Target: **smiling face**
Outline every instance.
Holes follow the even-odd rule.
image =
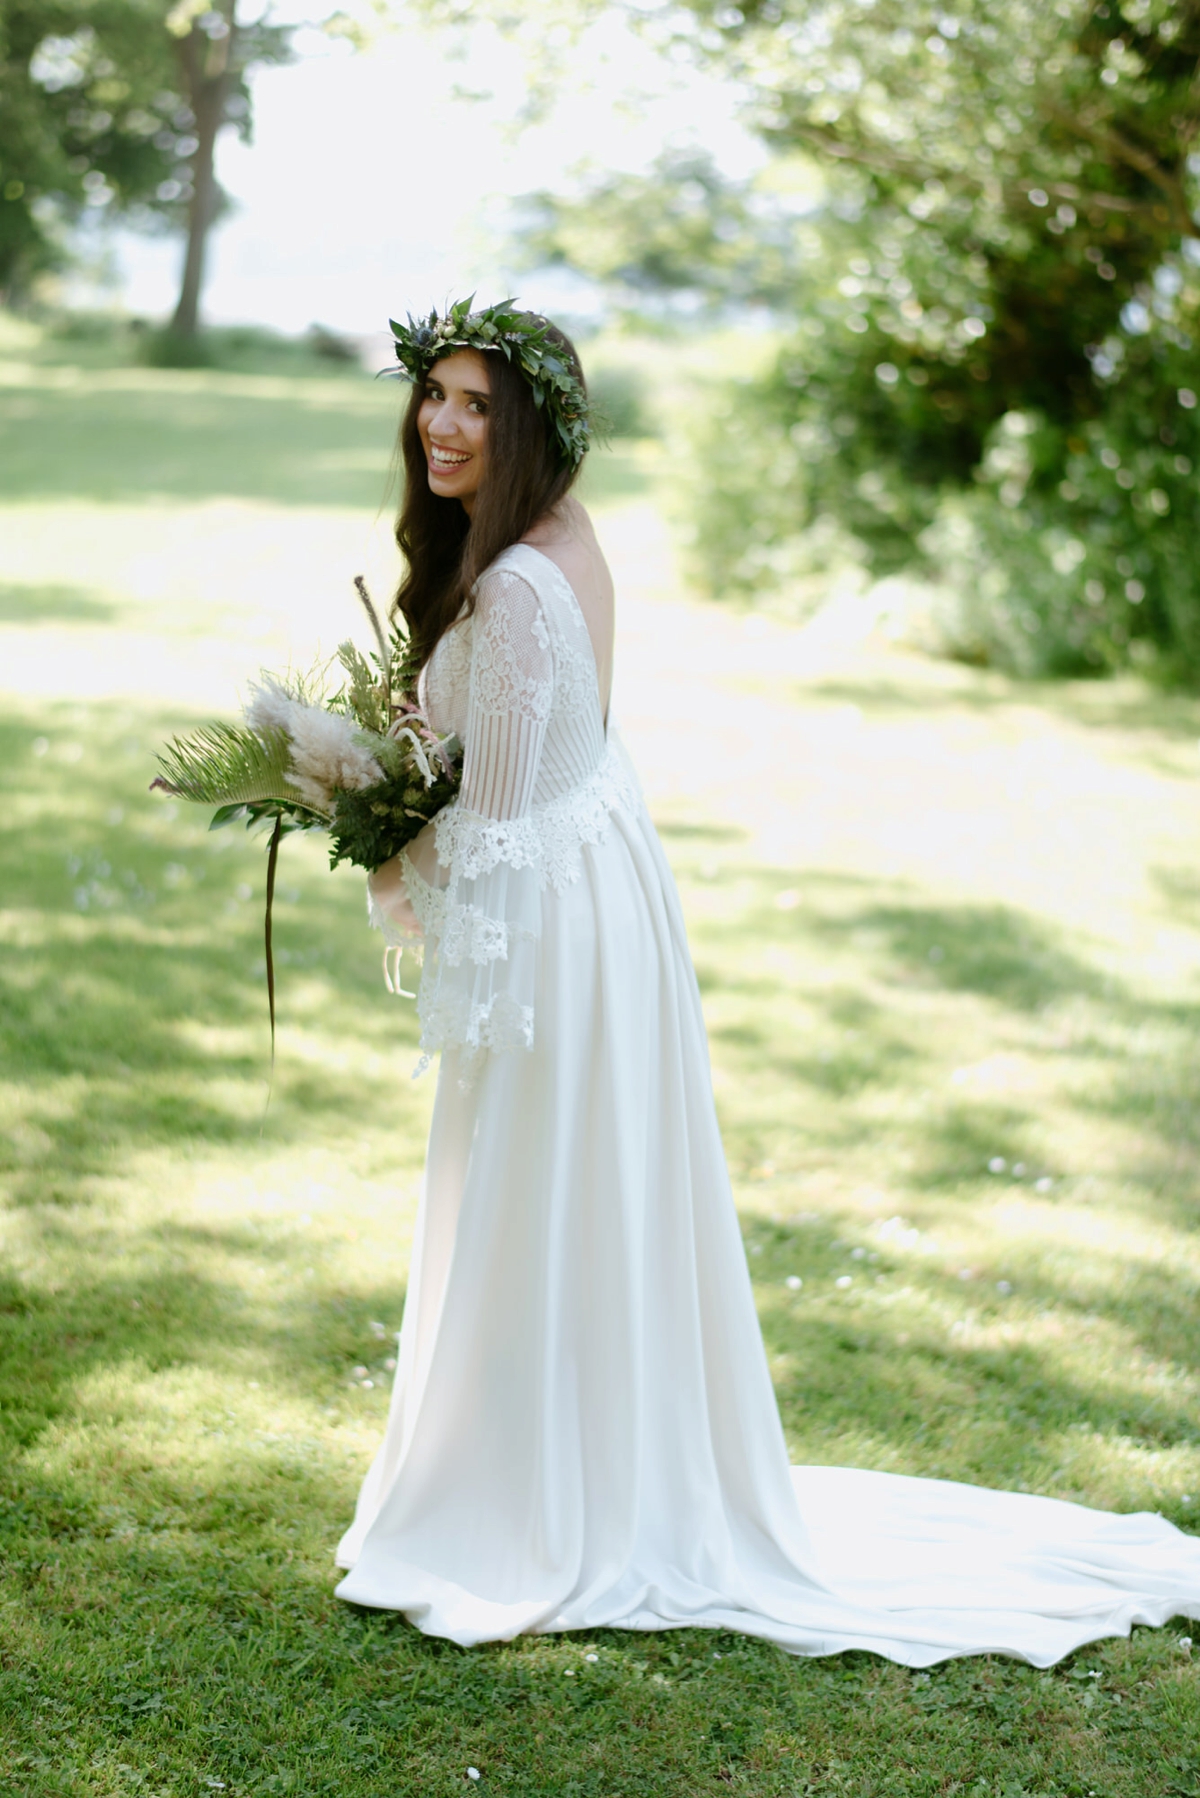
[[[463,350],[434,364],[426,378],[418,416],[418,430],[427,461],[429,489],[438,496],[459,499],[469,514],[486,472],[490,383],[486,356],[474,350]]]

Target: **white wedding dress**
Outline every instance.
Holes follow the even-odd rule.
[[[442,639],[427,671],[426,700],[437,728],[459,733],[466,752],[463,791],[411,851],[405,879],[427,939],[419,1006],[425,1050],[443,1052],[388,1430],[337,1554],[343,1599],[405,1613],[420,1629],[466,1645],[533,1632],[704,1626],[758,1635],[801,1655],[863,1648],[915,1667],[970,1653],[1003,1652],[1045,1667],[1090,1640],[1200,1612],[1200,1543],[1153,1514],[1113,1515],[1046,1498],[858,1470],[788,1466],[715,1116],[701,1007],[673,880],[624,753],[602,721],[591,642],[573,591],[558,567],[530,545],[506,550],[479,584],[476,611]]]

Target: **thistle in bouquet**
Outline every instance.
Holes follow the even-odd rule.
[[[324,829],[331,835],[330,868],[345,860],[372,872],[401,851],[457,794],[461,778],[461,749],[456,737],[436,734],[416,700],[416,660],[410,639],[398,623],[386,634],[361,576],[354,583],[372,626],[377,648],[366,658],[350,640],[339,645],[336,658],[346,681],[335,693],[328,690],[328,664],[305,675],[263,673],[251,689],[242,725],[215,723],[172,741],[157,759],[161,770],[151,789],[216,808],[210,829],[238,822],[269,829],[264,934],[273,1059],[275,1035],[275,999],[272,936],[273,901],[279,844],[290,831]]]

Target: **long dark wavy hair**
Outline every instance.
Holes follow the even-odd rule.
[[[418,413],[425,394],[425,381],[414,384],[398,438],[404,485],[394,536],[407,565],[393,604],[406,620],[419,668],[425,664],[442,636],[466,608],[471,610],[473,585],[492,561],[561,501],[579,473],[564,461],[545,409],[536,407],[532,386],[522,371],[499,352],[487,351],[490,386],[487,441],[488,470],[469,517],[458,499],[437,496],[429,488],[426,458],[418,430]],[[565,334],[550,325],[548,334],[583,385],[583,376],[577,352]]]

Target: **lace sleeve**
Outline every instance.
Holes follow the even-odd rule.
[[[439,861],[462,876],[475,876],[503,862],[518,867],[531,864],[536,852],[535,832],[528,820],[553,692],[553,668],[549,632],[536,594],[527,581],[509,570],[491,570],[484,578],[477,593],[462,788],[457,802],[442,813],[436,826]]]
[[[434,826],[439,880],[435,886],[409,858],[405,882],[427,942],[419,1000],[423,1050],[456,1047],[470,1054],[489,1049],[533,1046],[535,944],[540,934],[541,910],[537,828],[530,814],[554,688],[554,667],[549,633],[535,588],[510,569],[491,569],[476,591],[462,787],[458,799],[438,816]]]
[[[549,633],[536,593],[526,580],[511,571],[497,570],[484,577],[477,594],[463,782],[458,807],[501,822],[521,817],[529,810],[553,692],[553,668]]]

